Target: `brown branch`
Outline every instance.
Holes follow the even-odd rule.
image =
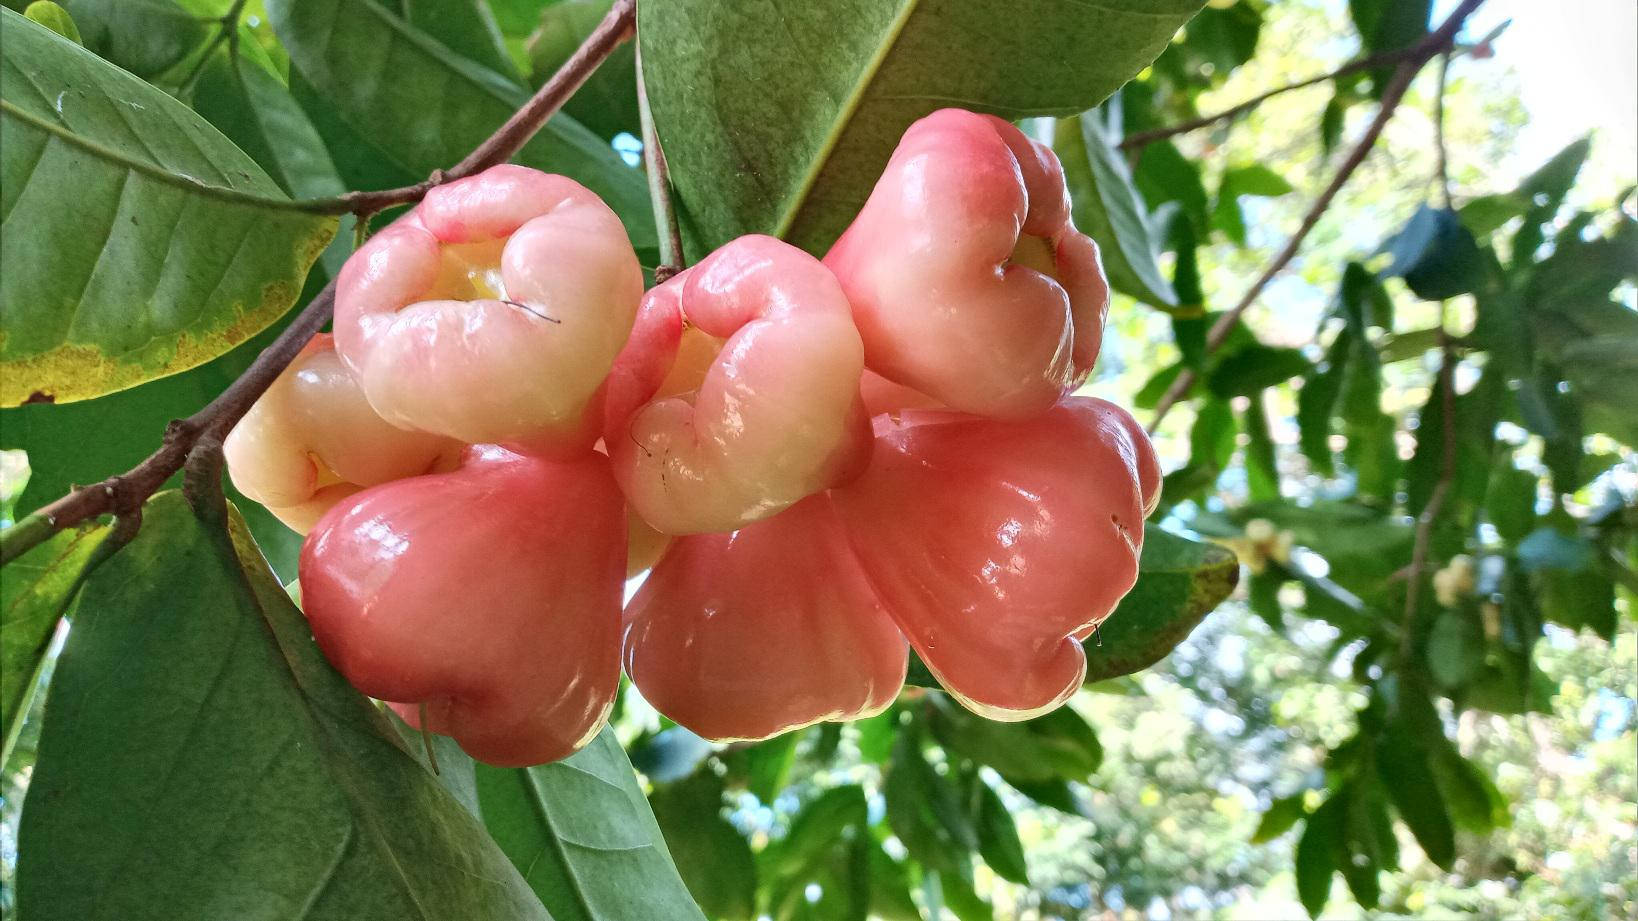
[[[1403,48],[1355,59],[1332,71],[1304,79],[1264,92],[1223,110],[1168,126],[1128,135],[1117,146],[1123,150],[1140,150],[1149,144],[1235,118],[1255,108],[1270,98],[1365,71],[1396,65],[1408,61],[1426,62],[1435,55],[1452,50],[1456,29],[1446,30],[1442,28],[1430,33],[1416,44]],[[1458,26],[1472,12],[1471,8],[1452,16]],[[1470,5],[1475,9],[1479,4],[1475,2]]]
[[[1451,56],[1447,52],[1441,55],[1436,92],[1434,103],[1435,109],[1434,123],[1435,129],[1436,173],[1443,207],[1448,210],[1452,207],[1452,197],[1448,163],[1449,159],[1445,133],[1446,107],[1446,94]]]
[[[336,288],[332,280],[228,388],[192,416],[169,424],[160,448],[129,471],[93,485],[80,488],[29,515],[0,534],[0,565],[8,563],[58,532],[93,518],[110,513],[123,517],[138,514],[143,503],[186,463],[196,444],[219,442],[332,316]],[[335,200],[367,203],[357,213],[369,213],[387,206],[417,201],[436,185],[460,179],[507,161],[553,116],[615,47],[632,36],[635,19],[635,0],[618,0],[576,53],[499,129],[456,166],[414,186],[377,192],[350,193]]]
[[[1224,344],[1239,319],[1280,272],[1289,264],[1342,188],[1365,160],[1384,130],[1416,75],[1431,58],[1450,46],[1465,20],[1484,0],[1464,0],[1438,28],[1414,47],[1421,50],[1418,55],[1406,58],[1398,66],[1383,93],[1377,114],[1336,172],[1331,181],[1308,210],[1297,230],[1234,307],[1218,318],[1207,334],[1205,354],[1210,355]],[[1147,429],[1153,434],[1176,402],[1186,394],[1197,378],[1195,370],[1185,367],[1161,398]]]
[[[645,167],[652,206],[657,227],[660,251],[660,264],[655,271],[655,284],[662,283],[682,270],[685,262],[679,224],[672,202],[668,165],[657,135],[647,92],[642,63],[641,51],[639,46],[636,64],[636,77]]]

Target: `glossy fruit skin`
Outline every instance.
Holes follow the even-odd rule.
[[[316,640],[332,664],[362,693],[387,701],[414,726],[424,705],[430,730],[451,736],[474,758],[503,767],[539,764],[563,758],[588,742],[604,724],[618,688],[621,608],[626,546],[623,503],[603,457],[590,451],[573,461],[551,461],[490,446],[473,446],[454,472],[400,480],[361,492],[331,509],[307,538],[299,561],[303,607]]]
[[[888,612],[941,683],[969,709],[996,720],[1025,720],[1057,707],[1079,687],[1085,670],[1085,653],[1077,640],[1110,614],[1136,581],[1145,514],[1157,498],[1142,479],[1152,463],[1153,447],[1124,410],[1102,400],[1073,397],[1028,421],[1008,422],[939,411],[911,411],[876,418],[877,446],[870,469],[857,482],[831,493],[853,548]]]
[[[1095,243],[1072,226],[1062,167],[1052,152],[1000,118],[945,108],[914,123],[906,132],[861,212],[824,258],[851,300],[870,369],[956,410],[997,418],[1022,419],[1044,411],[1084,380],[1099,352],[1109,292]]]
[[[636,512],[659,531],[670,534],[724,532],[779,513],[802,499],[856,476],[867,461],[871,443],[868,416],[858,390],[864,354],[846,299],[833,276],[814,258],[769,236],[746,236],[732,242],[648,293],[631,345],[618,361],[610,387],[638,396],[646,385],[661,390],[652,401],[610,398],[604,439],[616,476]],[[695,389],[666,396],[663,387],[681,354],[711,359]],[[689,353],[690,332],[723,341],[718,353],[710,340]]]
[[[378,413],[396,425],[445,435],[466,443],[501,443],[527,452],[570,457],[591,446],[599,434],[603,382],[629,334],[642,292],[641,268],[619,219],[595,194],[566,178],[510,164],[432,189],[416,209],[377,234],[348,260],[338,278],[335,324],[337,348]]]
[[[230,477],[238,490],[263,505],[292,529],[304,535],[331,506],[362,488],[428,472],[453,460],[460,446],[439,436],[397,428],[378,417],[337,355],[329,333],[316,335],[243,417],[223,442]]]
[[[826,494],[818,494],[769,519],[752,523],[733,533],[686,536],[676,539],[628,606],[625,617],[624,659],[627,673],[649,702],[665,715],[705,738],[721,741],[761,739],[826,720],[849,720],[877,714],[893,702],[905,679],[908,649],[902,635],[883,609],[854,555]]]

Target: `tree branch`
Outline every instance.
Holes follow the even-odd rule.
[[[1239,319],[1295,256],[1303,243],[1343,187],[1367,157],[1395,112],[1415,76],[1430,59],[1449,46],[1467,18],[1484,0],[1464,0],[1439,28],[1414,47],[1421,50],[1418,55],[1406,58],[1399,64],[1384,91],[1376,116],[1305,215],[1297,230],[1236,304],[1216,321],[1207,334],[1205,354],[1210,355],[1223,345]],[[1195,369],[1185,368],[1161,397],[1148,428],[1153,434],[1176,402],[1186,394],[1197,378]]]
[[[668,166],[655,127],[647,93],[639,47],[636,66],[636,76],[643,147],[647,180],[660,243],[660,264],[655,271],[655,284],[662,283],[679,272],[685,265],[680,229],[672,201]]]
[[[160,448],[129,471],[93,485],[80,488],[29,515],[0,534],[0,565],[8,563],[58,532],[95,517],[111,513],[123,517],[139,514],[142,504],[185,464],[191,451],[202,442],[220,441],[318,331],[332,318],[336,287],[332,280],[227,389],[190,417],[170,423]],[[428,181],[400,189],[352,193],[333,200],[351,203],[337,213],[371,213],[385,207],[417,201],[437,185],[467,177],[509,160],[560,108],[619,44],[633,36],[636,0],[619,0],[576,52],[507,122],[450,170],[436,173]]]
[[[1437,54],[1449,51],[1453,45],[1456,29],[1447,31],[1442,28],[1430,33],[1414,45],[1353,60],[1330,72],[1303,79],[1262,93],[1226,109],[1184,121],[1177,124],[1128,135],[1117,146],[1123,150],[1140,150],[1149,144],[1235,118],[1257,107],[1270,98],[1364,71],[1386,67],[1408,61],[1424,63]],[[1452,16],[1458,26],[1483,0],[1477,0],[1464,12],[1459,10]]]
[[[1456,436],[1454,375],[1457,359],[1445,330],[1445,306],[1442,301],[1440,309],[1441,359],[1436,381],[1439,392],[1441,412],[1441,465],[1439,478],[1416,522],[1411,561],[1407,571],[1406,600],[1403,620],[1404,628],[1401,640],[1401,657],[1408,657],[1414,645],[1415,624],[1421,587],[1421,579],[1426,566],[1433,527],[1441,512],[1454,480],[1456,457]]]

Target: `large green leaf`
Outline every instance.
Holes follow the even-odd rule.
[[[59,620],[68,605],[82,570],[107,532],[107,527],[89,526],[83,529],[64,531],[7,564],[0,579],[0,739],[0,764],[4,763],[14,741],[17,724],[33,696],[41,664]]]
[[[0,67],[0,214],[0,259],[7,268],[0,282],[1,405],[49,397],[61,402],[93,397],[202,364],[252,336],[286,310],[297,297],[308,269],[334,233],[335,220],[293,210],[282,192],[251,159],[178,101],[37,24],[5,10],[4,60]]]
[[[817,253],[830,244],[862,204],[907,125],[939,107],[954,105],[1009,117],[1074,114],[1095,105],[1151,62],[1178,28],[1202,5],[1196,0],[902,0],[894,2],[724,3],[717,0],[645,0],[640,10],[642,53],[650,101],[683,209],[708,248],[753,231],[774,234]]]
[[[458,55],[372,0],[267,0],[268,15],[289,53],[293,67],[318,92],[352,133],[371,139],[381,153],[406,174],[422,176],[454,164],[481,143],[528,98],[523,87]],[[622,218],[637,247],[652,246],[656,237],[642,173],[626,165],[606,142],[567,116],[557,115],[517,155],[516,162],[574,178],[601,196]]]
[[[564,107],[564,111],[601,136],[611,138],[621,132],[640,135],[640,118],[635,76],[635,46],[633,42],[615,49]],[[551,4],[542,11],[539,27],[529,39],[528,48],[534,83],[542,83],[567,60],[598,24],[611,6],[611,0],[566,0]]]
[[[653,812],[691,894],[708,916],[723,921],[749,921],[756,916],[757,868],[748,840],[722,815],[724,787],[722,779],[710,770],[699,770],[678,782],[657,786],[650,798]]]
[[[1108,137],[1101,112],[1087,112],[1078,117],[1059,119],[1054,124],[1053,148],[1062,161],[1073,200],[1075,225],[1097,241],[1110,284],[1115,289],[1146,303],[1164,307],[1177,306],[1178,296],[1163,275],[1157,261],[1158,242],[1150,228],[1147,211],[1127,165]]]
[[[83,589],[70,637],[56,667],[22,825],[17,889],[20,911],[36,921],[287,919],[547,919],[547,913],[481,827],[410,755],[386,718],[330,668],[311,639],[304,620],[266,568],[237,520],[231,540],[220,524],[201,522],[179,493],[167,491],[146,504],[141,534],[93,573]]]
[[[232,351],[200,367],[97,399],[62,405],[34,404],[0,410],[0,448],[26,450],[32,470],[15,511],[19,518],[68,493],[75,485],[94,483],[132,468],[158,447],[168,421],[189,416],[225,389],[274,337],[280,327],[275,325]],[[300,538],[253,502],[242,507],[263,550],[283,579],[293,578]]]
[[[476,764],[476,786],[479,805],[486,828],[558,921],[619,921],[638,918],[655,921],[703,919],[677,871],[629,761],[610,728],[602,731],[586,748],[561,762],[524,769],[502,769]]]
[[[141,78],[155,79],[183,61],[209,34],[209,25],[171,0],[63,0],[63,4],[81,33],[81,44],[106,60]]]
[[[1232,553],[1219,545],[1193,541],[1171,534],[1152,524],[1146,527],[1138,583],[1087,643],[1087,679],[1089,683],[1136,672],[1153,665],[1175,648],[1207,615],[1233,591],[1238,579],[1240,565]]]

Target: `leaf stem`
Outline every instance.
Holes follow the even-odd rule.
[[[1442,25],[1414,48],[1424,49],[1419,55],[1406,58],[1399,64],[1383,93],[1377,114],[1303,218],[1297,230],[1235,305],[1217,319],[1208,332],[1204,354],[1210,355],[1223,345],[1240,318],[1296,255],[1304,241],[1356,170],[1362,165],[1401,102],[1413,79],[1428,61],[1450,45],[1465,20],[1484,0],[1463,0]],[[1158,402],[1148,429],[1153,434],[1171,409],[1192,387],[1198,376],[1193,368],[1184,368]]]
[[[643,149],[648,186],[658,232],[660,251],[660,264],[655,271],[655,284],[662,283],[686,267],[679,225],[672,201],[668,165],[657,134],[646,88],[640,46],[636,66],[636,74]]]
[[[1401,660],[1408,661],[1414,647],[1415,628],[1422,578],[1427,562],[1433,527],[1452,487],[1456,461],[1456,435],[1454,373],[1458,361],[1446,329],[1447,302],[1440,301],[1440,327],[1441,360],[1435,383],[1439,393],[1441,416],[1441,462],[1439,478],[1417,520],[1414,536],[1411,562],[1407,570],[1406,595],[1400,651]]]
[[[334,308],[335,284],[332,280],[230,386],[199,411],[168,426],[160,448],[133,468],[94,485],[78,488],[0,532],[0,565],[6,564],[60,531],[109,512],[123,518],[140,512],[142,504],[188,461],[196,446],[204,449],[197,463],[202,469],[215,461],[207,455],[220,453],[220,442],[314,335],[329,322]],[[438,184],[464,178],[512,158],[620,43],[633,36],[636,0],[617,0],[607,15],[571,58],[516,112],[486,140],[450,170],[436,173],[426,181],[403,189],[347,194],[331,202],[368,202],[367,206],[349,206],[334,212],[311,207],[305,209],[324,213],[373,212],[385,207],[417,201]],[[16,109],[7,101],[4,110],[10,113]]]

